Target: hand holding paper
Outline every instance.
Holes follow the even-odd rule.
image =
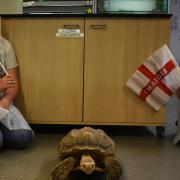
[[[7,75],[2,78],[0,78],[0,91],[6,90],[7,88],[14,87],[16,84],[16,82],[14,78],[9,74]]]
[[[7,76],[8,73],[1,62],[0,61],[0,65]]]
[[[2,78],[0,78],[0,91],[3,91],[7,89],[7,88],[14,87],[16,83],[16,82],[12,76],[8,74],[7,70],[5,68],[1,62],[0,61],[0,66],[3,70],[6,75]]]

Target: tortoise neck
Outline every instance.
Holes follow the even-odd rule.
[[[81,158],[81,159],[84,158],[92,158],[90,154],[91,153],[84,153]]]

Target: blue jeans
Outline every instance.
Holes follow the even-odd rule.
[[[26,129],[28,130],[24,129],[14,130],[10,130],[7,128],[1,123],[0,124],[0,148],[2,147],[14,149],[21,149],[25,148],[31,143],[33,138],[33,134],[32,130]]]

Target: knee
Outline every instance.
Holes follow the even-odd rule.
[[[18,149],[22,149],[27,147],[31,143],[33,138],[33,134],[31,130],[27,130],[22,129],[18,130],[12,130],[11,133],[7,134],[6,135],[4,138],[4,146],[8,148]]]

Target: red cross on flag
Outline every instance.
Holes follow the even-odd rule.
[[[142,65],[140,65],[136,71],[129,80],[128,80],[126,85],[140,97],[156,110],[158,111],[162,105],[166,104],[169,100],[178,87],[180,87],[180,69],[178,65],[174,59],[167,45],[165,45],[159,49],[149,56]]]

